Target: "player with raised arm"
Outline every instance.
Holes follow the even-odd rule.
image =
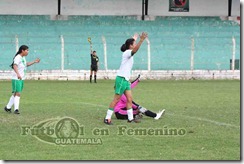
[[[135,54],[139,49],[144,40],[148,37],[147,33],[143,32],[140,36],[140,40],[137,44],[136,41],[138,36],[136,33],[133,38],[128,38],[125,42],[121,47],[121,49],[122,53],[123,51],[121,64],[119,70],[118,70],[115,82],[115,94],[113,99],[108,108],[106,116],[104,119],[104,123],[110,125],[112,124],[111,120],[112,114],[113,114],[115,105],[119,102],[120,99],[122,94],[125,94],[127,101],[126,110],[127,108],[128,121],[129,123],[133,122],[137,123],[141,121],[134,119],[133,115],[132,104],[132,94],[129,81],[134,61],[134,56]]]

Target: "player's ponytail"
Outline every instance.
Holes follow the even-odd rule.
[[[129,39],[127,39],[125,43],[125,45],[124,43],[121,47],[121,51],[123,52],[129,49],[130,45],[134,45],[133,44],[135,40],[136,39],[131,38]]]
[[[24,45],[20,46],[20,47],[18,51],[13,58],[13,61],[11,65],[10,66],[13,70],[14,61],[15,57],[23,51],[21,50],[27,50],[29,48],[27,47],[29,46]]]
[[[126,51],[126,45],[124,43],[121,47],[121,51],[123,52]]]

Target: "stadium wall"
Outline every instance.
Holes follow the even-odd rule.
[[[63,15],[114,15],[112,16],[119,15],[138,15],[138,16],[142,15],[142,0],[132,0],[128,1],[108,0],[61,0],[61,7],[60,14]],[[228,0],[189,0],[189,12],[169,12],[169,0],[153,0],[148,2],[148,15],[151,16],[228,16]],[[58,15],[58,0],[1,0],[0,3],[0,14],[9,15]],[[236,0],[232,0],[232,16],[240,16],[240,1]]]
[[[1,0],[0,3],[0,14],[3,15],[56,15],[58,7],[57,6],[57,0]]]

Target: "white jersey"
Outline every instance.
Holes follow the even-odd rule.
[[[127,51],[123,52],[121,64],[119,69],[117,73],[117,77],[118,76],[124,77],[127,81],[129,81],[131,74],[132,69],[134,61],[133,59],[132,50],[125,50]]]
[[[22,55],[17,55],[14,59],[14,65],[17,65],[18,69],[18,71],[23,81],[25,79],[26,69],[27,69],[27,65],[25,57],[20,56]],[[12,79],[17,80],[18,80],[18,78],[16,73],[13,69],[12,75]]]

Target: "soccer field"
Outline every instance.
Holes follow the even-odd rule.
[[[91,84],[87,81],[30,81],[26,80],[24,90],[21,96],[20,103],[20,115],[5,112],[3,109],[7,103],[11,94],[11,81],[0,81],[0,102],[1,106],[0,117],[0,159],[7,160],[240,160],[240,80],[209,80],[167,81],[142,80],[139,84],[133,91],[133,95],[134,101],[152,111],[157,112],[161,109],[166,109],[165,114],[158,120],[143,116],[141,123],[135,124],[131,124],[124,120],[117,120],[113,114],[112,119],[114,125],[110,126],[104,124],[103,121],[109,104],[113,97],[114,92],[113,90],[114,80],[98,80],[97,84]],[[36,125],[44,127],[54,127],[58,121],[68,117],[74,119],[80,126],[78,138],[86,138],[87,140],[69,140],[68,144],[62,145],[60,140],[52,143],[44,142],[45,138],[44,134],[31,134],[27,127],[32,127]],[[49,129],[50,138],[55,138],[55,134]],[[50,120],[45,125],[40,123]],[[161,131],[162,133],[157,133],[157,130]],[[142,131],[139,134],[138,129]]]

